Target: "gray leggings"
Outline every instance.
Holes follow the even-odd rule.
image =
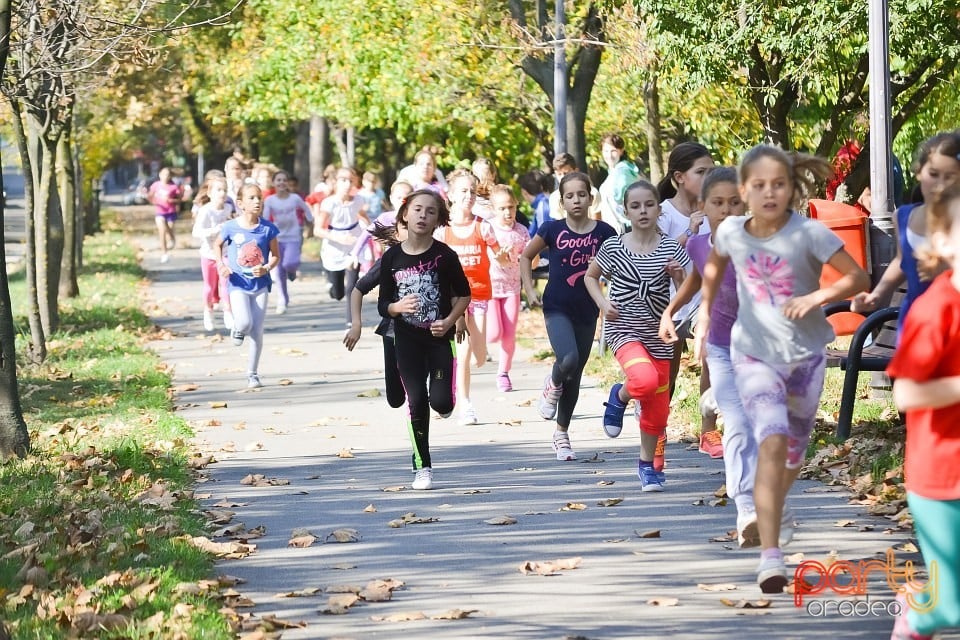
[[[553,385],[563,385],[563,390],[559,400],[556,418],[559,427],[569,427],[579,395],[582,373],[591,353],[596,330],[596,316],[589,323],[577,323],[564,313],[549,313],[544,315],[548,337],[556,358],[551,374]]]
[[[248,370],[248,375],[258,373],[258,365],[263,346],[262,341],[264,329],[264,320],[266,315],[268,299],[268,288],[264,287],[255,291],[248,291],[240,289],[233,289],[229,292],[232,311],[234,318],[234,330],[242,332],[249,341]]]

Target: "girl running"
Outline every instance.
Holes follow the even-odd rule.
[[[277,314],[284,314],[289,304],[288,281],[295,281],[300,266],[304,227],[308,223],[312,224],[314,220],[308,206],[297,194],[290,191],[288,174],[281,170],[274,174],[272,183],[276,193],[265,198],[263,208],[263,217],[277,226],[280,232],[278,239],[280,255],[278,265],[272,274],[273,282],[279,286],[279,298],[276,310]]]
[[[731,354],[738,391],[759,448],[754,494],[762,552],[756,578],[763,593],[780,593],[787,584],[787,574],[778,540],[785,499],[800,470],[814,424],[824,380],[826,346],[835,336],[821,309],[823,304],[847,298],[869,286],[869,277],[843,248],[842,240],[820,223],[794,211],[803,195],[813,191],[815,177],[826,178],[830,173],[829,163],[817,157],[785,152],[771,145],[760,145],[745,153],[740,166],[740,190],[751,217],[728,217],[716,230],[713,249],[704,268],[703,300],[700,308],[694,356],[699,360],[711,325],[711,313],[726,265],[733,263],[737,278],[739,311],[731,332]],[[842,275],[833,285],[820,290],[819,281],[823,265],[827,263]]]
[[[480,368],[486,361],[487,354],[486,339],[486,315],[488,302],[492,296],[489,247],[496,255],[498,261],[510,259],[501,249],[490,224],[475,217],[472,211],[476,198],[476,178],[466,169],[457,169],[448,176],[450,207],[450,223],[436,231],[435,237],[453,249],[460,258],[460,262],[470,284],[471,302],[467,309],[465,317],[468,340],[457,345],[457,389],[461,406],[460,423],[464,425],[477,424],[479,420],[475,408],[470,399],[471,383],[471,358],[475,359],[476,367]]]
[[[201,187],[200,192],[207,201],[201,205],[196,214],[192,234],[201,241],[200,252],[201,271],[203,282],[203,295],[204,307],[203,320],[204,328],[208,333],[215,329],[213,316],[214,306],[219,303],[223,307],[224,324],[227,329],[232,329],[232,318],[225,280],[218,273],[217,255],[214,246],[224,224],[235,215],[233,206],[227,203],[227,181],[225,177],[212,177]]]
[[[610,225],[590,218],[591,184],[588,175],[572,171],[560,181],[561,203],[567,216],[560,220],[550,220],[540,227],[520,256],[520,264],[523,286],[529,307],[542,306],[547,333],[556,358],[550,374],[546,378],[537,409],[544,420],[557,420],[552,445],[559,461],[575,460],[568,433],[573,411],[579,396],[582,371],[591,353],[599,310],[584,286],[583,277],[601,244],[617,233]],[[542,300],[533,282],[532,263],[536,255],[549,248],[549,274]]]
[[[258,388],[262,386],[258,371],[268,297],[271,286],[270,272],[279,263],[278,228],[260,216],[262,205],[261,189],[255,184],[243,184],[240,189],[236,203],[239,210],[239,216],[225,223],[215,245],[215,252],[220,275],[228,279],[228,286],[234,321],[231,337],[234,345],[241,346],[246,335],[250,338],[248,361],[248,388]]]
[[[407,229],[408,239],[386,251],[382,258],[378,309],[381,316],[394,322],[397,367],[407,396],[410,415],[409,429],[413,448],[413,467],[417,474],[411,488],[426,491],[433,486],[432,462],[429,449],[429,424],[431,407],[441,415],[451,415],[455,405],[453,342],[456,322],[463,314],[470,302],[470,286],[455,251],[433,238],[434,229],[449,222],[449,214],[442,198],[432,189],[413,191],[397,213],[398,226]]]
[[[517,201],[511,188],[506,185],[494,185],[489,192],[492,215],[490,221],[499,245],[508,257],[507,261],[491,261],[490,274],[492,285],[492,297],[488,306],[488,343],[500,343],[500,354],[498,362],[497,389],[502,392],[513,391],[512,383],[509,376],[516,347],[516,337],[520,308],[521,283],[519,261],[520,255],[530,238],[528,230],[516,220]]]
[[[655,187],[647,181],[636,181],[624,193],[623,213],[631,231],[604,241],[586,272],[584,286],[605,317],[604,337],[624,371],[625,383],[616,383],[611,387],[603,418],[603,427],[608,436],[617,437],[622,429],[624,412],[631,398],[644,408],[637,415],[641,433],[641,447],[638,466],[638,475],[643,493],[663,491],[664,473],[654,469],[654,457],[658,439],[665,433],[669,411],[669,367],[673,348],[660,339],[656,329],[659,319],[670,300],[671,280],[677,287],[683,282],[689,258],[677,241],[664,235],[658,228],[657,219],[660,215],[659,196]],[[601,276],[609,281],[609,299],[604,296],[600,283]]]
[[[898,596],[901,613],[896,620],[891,640],[928,640],[939,630],[960,626],[960,539],[956,536],[960,523],[960,469],[956,466],[960,455],[960,354],[960,259],[960,187],[955,185],[942,192],[938,200],[930,202],[926,229],[930,242],[926,253],[920,256],[922,268],[936,269],[942,259],[951,269],[935,278],[926,293],[916,300],[906,318],[900,344],[886,372],[894,379],[893,394],[897,408],[906,413],[905,475],[908,501],[924,562],[930,574],[928,586],[917,593],[903,592]]]

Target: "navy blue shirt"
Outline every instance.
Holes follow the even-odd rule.
[[[549,265],[548,278],[542,299],[544,313],[563,313],[578,323],[594,322],[600,313],[585,287],[584,276],[599,247],[606,239],[617,235],[615,229],[605,222],[597,221],[593,229],[585,234],[574,233],[567,224],[566,219],[546,221],[536,232],[547,244],[549,255]]]

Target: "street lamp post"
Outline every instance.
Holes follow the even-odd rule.
[[[871,234],[871,257],[874,285],[895,255],[893,214],[894,210],[891,142],[892,144],[890,92],[888,0],[869,0],[869,64],[870,160],[871,218],[876,231]]]
[[[567,110],[567,69],[565,53],[565,12],[563,0],[555,0],[555,22],[556,28],[554,52],[554,156],[566,152],[567,128],[566,114]]]

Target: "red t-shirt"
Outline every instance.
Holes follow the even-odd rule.
[[[952,270],[937,277],[926,292],[915,301],[907,314],[897,351],[887,369],[887,374],[893,378],[906,378],[920,383],[939,378],[960,375],[960,293],[951,282]],[[907,490],[924,498],[936,500],[960,500],[960,402],[938,409],[919,409],[908,411],[906,417],[905,483]]]
[[[487,250],[489,246],[495,251],[499,251],[495,233],[489,223],[476,218],[466,225],[450,225],[439,229],[435,237],[449,246],[457,253],[470,285],[472,301],[486,301],[492,299],[492,285],[490,273],[490,257]]]

